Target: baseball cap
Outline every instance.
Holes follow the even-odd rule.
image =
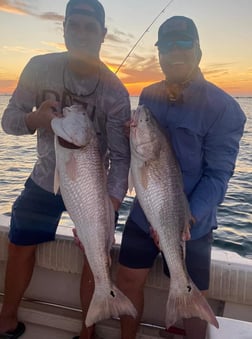
[[[103,7],[101,3],[97,0],[69,0],[66,7],[65,17],[66,19],[71,15],[75,14],[79,14],[91,16],[95,18],[101,25],[103,28],[105,25],[105,12]],[[87,5],[83,9],[78,8],[79,5]]]
[[[199,41],[199,37],[198,32],[196,26],[193,21],[189,18],[182,16],[173,16],[165,21],[159,28],[158,33],[158,40],[155,45],[160,47],[164,46],[166,42],[170,41],[181,40],[186,40]]]

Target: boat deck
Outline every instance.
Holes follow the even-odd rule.
[[[78,331],[81,327],[81,311],[61,308],[54,305],[45,305],[31,301],[23,301],[21,306],[19,315],[21,320],[26,324],[26,330],[21,339],[46,339],[70,339],[79,334]],[[206,339],[252,339],[252,322],[246,322],[228,318],[218,317],[220,328],[217,329],[212,326],[208,326]],[[138,334],[137,339],[158,339],[162,338],[175,339],[180,339],[184,338],[183,336],[169,333],[161,327],[142,324]],[[111,318],[100,323],[96,327],[96,339],[120,339],[119,321]]]
[[[70,339],[78,334],[81,328],[81,310],[67,309],[58,305],[53,305],[43,304],[39,302],[30,300],[31,301],[26,300],[22,302],[19,312],[19,320],[24,322],[26,326],[26,332],[20,337],[23,339],[46,339],[44,338],[52,339]],[[96,325],[96,339],[120,339],[120,325],[118,319],[110,319],[101,322]],[[143,323],[141,324],[137,338],[140,339],[156,339],[160,338],[179,339],[183,338],[182,336],[169,333],[162,327]],[[0,308],[1,306],[2,295],[0,298]]]

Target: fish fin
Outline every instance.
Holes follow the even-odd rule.
[[[118,317],[121,315],[128,315],[136,318],[137,312],[134,306],[130,300],[113,284],[110,290],[105,292],[104,289],[100,289],[96,287],[89,307],[85,322],[86,326],[89,327],[101,320],[106,319],[113,317]]]
[[[143,189],[147,189],[148,185],[148,176],[147,174],[148,164],[146,161],[140,169],[141,180],[142,186],[145,188]]]
[[[54,194],[56,195],[58,193],[60,186],[60,177],[59,172],[57,166],[57,154],[56,157],[56,162],[54,174]],[[54,140],[54,145],[55,149],[57,149],[58,141],[58,139],[55,135]]]
[[[58,193],[60,186],[60,181],[59,170],[58,172],[57,168],[55,168],[54,179],[54,194],[56,195]]]
[[[70,158],[66,163],[66,172],[68,177],[73,181],[75,181],[77,177],[77,165],[76,160],[74,156],[74,154],[71,154]]]
[[[131,168],[129,169],[128,180],[128,189],[131,195],[132,191],[133,193],[134,187],[134,182]]]
[[[112,261],[111,259],[110,252],[113,245],[115,241],[115,235],[114,237],[115,229],[115,213],[114,208],[112,202],[110,198],[108,198],[108,210],[109,212],[107,218],[108,218],[107,223],[108,227],[107,236],[108,236],[107,241],[107,252],[109,259],[109,266],[110,266]]]
[[[179,320],[188,318],[197,317],[208,322],[213,325],[217,328],[219,328],[218,322],[213,312],[206,299],[190,279],[189,278],[188,284],[186,287],[186,291],[180,292],[178,294],[178,290],[175,286],[171,281],[169,294],[167,303],[166,308],[166,327],[168,328]]]

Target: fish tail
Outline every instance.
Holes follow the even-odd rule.
[[[211,324],[217,328],[219,328],[218,322],[213,312],[206,299],[194,284],[190,282],[187,287],[187,291],[184,293],[178,293],[175,288],[170,290],[168,299],[166,307],[166,327],[168,328],[181,319],[196,317],[206,321]]]
[[[136,318],[137,312],[134,306],[130,300],[113,284],[109,292],[102,290],[95,289],[88,311],[85,322],[85,323],[88,328],[99,321],[113,317],[118,317],[121,315],[129,315]]]

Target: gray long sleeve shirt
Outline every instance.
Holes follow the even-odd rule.
[[[128,185],[128,174],[130,159],[129,141],[124,132],[124,123],[130,119],[130,105],[128,92],[117,77],[102,63],[100,65],[99,74],[88,80],[74,76],[67,67],[67,53],[54,53],[35,57],[30,60],[22,72],[19,82],[2,117],[2,128],[7,134],[20,135],[30,134],[25,122],[25,115],[34,109],[39,107],[42,102],[48,99],[59,101],[61,108],[77,103],[83,104],[92,118],[100,143],[101,152],[104,158],[110,160],[105,162],[109,168],[108,175],[108,193],[121,201],[126,193]],[[53,192],[53,186],[55,166],[54,134],[40,127],[37,131],[37,160],[32,171],[31,176],[34,182],[47,191]]]

